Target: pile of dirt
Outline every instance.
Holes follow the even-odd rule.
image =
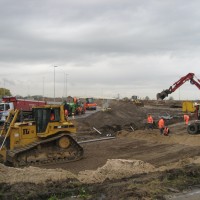
[[[107,179],[111,180],[114,179],[120,179],[125,177],[129,177],[135,174],[147,173],[155,170],[154,166],[139,160],[135,160],[113,159],[109,159],[103,167],[101,167],[96,170],[88,170],[79,172],[78,176],[77,176],[70,172],[66,170],[55,168],[57,169],[44,169],[36,167],[31,167],[33,166],[22,168],[18,168],[8,167],[0,164],[0,183],[7,183],[11,185],[17,183],[31,183],[38,184],[42,183],[59,181],[74,180],[79,181],[85,183],[93,183],[102,182]]]
[[[105,112],[101,111],[94,113],[86,118],[82,118],[76,119],[77,123],[79,132],[84,131],[91,131],[93,127],[97,128],[99,130],[103,133],[110,134],[116,133],[117,131],[124,130],[130,131],[134,130],[138,130],[145,129],[147,116],[148,113],[151,113],[155,121],[155,127],[157,127],[157,123],[159,119],[159,117],[164,115],[169,116],[174,116],[178,114],[179,116],[179,111],[173,109],[169,109],[165,108],[162,110],[161,108],[154,106],[143,106],[145,107],[137,106],[131,102],[127,102],[114,100],[110,102],[110,105],[111,109],[109,112]],[[168,125],[176,122],[183,121],[183,119],[179,117],[175,116],[177,117],[167,120],[166,119],[166,124]]]
[[[155,170],[154,166],[148,163],[146,163],[140,160],[134,160],[116,159],[108,159],[106,163],[103,167],[101,167],[96,170],[90,170],[82,171],[78,174],[78,178],[81,182],[86,183],[96,183],[105,181],[106,179],[110,180],[115,179],[119,179],[127,177],[129,177],[135,174],[139,174],[151,172]]]
[[[43,183],[47,181],[60,181],[68,179],[77,179],[77,177],[75,175],[68,171],[61,169],[43,169],[35,167],[17,168],[9,167],[5,166],[2,164],[0,164],[0,183],[7,183],[11,184],[23,182],[32,183],[37,183],[35,184],[42,183]]]

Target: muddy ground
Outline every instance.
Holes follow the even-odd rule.
[[[145,102],[145,107],[138,107],[131,102],[111,101],[110,106],[111,110],[105,111],[100,110],[85,118],[75,119],[74,123],[77,125],[78,131],[76,140],[80,142],[89,139],[113,136],[116,138],[98,142],[86,143],[80,144],[84,149],[84,158],[75,162],[37,167],[29,167],[21,169],[7,167],[0,164],[0,199],[101,199],[170,199],[174,194],[190,190],[194,187],[198,187],[200,183],[200,135],[189,135],[186,130],[186,126],[183,122],[183,114],[180,108],[172,108],[168,102]],[[148,113],[152,114],[156,122],[161,115],[166,117],[166,123],[170,128],[170,136],[165,136],[161,135],[155,125],[155,130],[149,130],[145,128],[146,117]],[[93,127],[101,132],[94,131]],[[100,106],[102,102],[97,102]]]

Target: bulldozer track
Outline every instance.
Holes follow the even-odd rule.
[[[31,166],[38,166],[57,163],[64,163],[79,160],[83,157],[83,149],[72,137],[65,133],[64,133],[54,137],[39,141],[33,143],[22,148],[13,150],[7,152],[7,162],[6,164],[16,167]],[[54,144],[57,140],[63,137],[63,136],[67,137],[70,141],[70,147],[65,150],[57,147]],[[45,154],[47,155],[43,159],[39,158],[38,159],[35,155],[43,155],[41,154]],[[65,154],[67,155],[62,155]],[[30,159],[31,156],[31,161]]]
[[[116,137],[107,137],[95,139],[80,141],[76,143],[77,142],[73,139],[70,141],[73,141],[72,144],[79,148],[78,156],[70,159],[69,157],[65,158],[59,159],[54,158],[49,160],[39,161],[35,160],[35,162],[31,161],[33,162],[22,163],[14,161],[17,158],[14,158],[24,152],[28,153],[28,151],[33,149],[35,147],[44,143],[49,143],[47,142],[53,141],[60,138],[64,136],[66,136],[66,134],[62,134],[52,138],[47,139],[47,140],[35,142],[22,148],[13,150],[8,152],[7,155],[7,160],[9,161],[8,165],[11,165],[16,167],[31,166],[43,166],[51,164],[59,164],[76,161],[81,159],[83,156],[83,150],[81,146],[77,145],[78,144],[90,143],[94,142],[103,141],[107,140],[116,139]]]

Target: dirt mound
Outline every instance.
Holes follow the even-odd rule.
[[[83,171],[78,174],[78,178],[81,182],[88,183],[93,183],[102,182],[107,179],[111,180],[114,179],[119,179],[132,176],[134,174],[138,174],[151,172],[155,170],[154,166],[148,163],[146,163],[140,160],[135,160],[115,159],[108,159],[108,160],[104,166],[97,169],[98,170],[92,171],[94,170],[89,170]]]
[[[0,183],[7,183],[12,184],[22,182],[37,183],[35,184],[42,183],[43,183],[48,180],[55,181],[57,181],[69,179],[76,179],[76,176],[70,172],[60,169],[43,169],[35,167],[18,168],[8,167],[1,164],[0,165]]]
[[[175,116],[178,112],[177,110],[169,109],[165,109],[167,108],[162,109],[156,106],[148,106],[140,107],[142,106],[137,106],[131,102],[127,102],[114,100],[110,102],[111,111],[107,112],[100,111],[95,113],[85,118],[80,118],[76,120],[78,124],[78,131],[84,130],[85,131],[91,131],[93,127],[97,128],[99,130],[103,133],[112,135],[118,131],[123,130],[132,131],[133,129],[136,130],[140,129],[140,130],[145,128],[147,115],[149,113],[151,113],[155,121],[155,127],[157,127],[157,122],[160,116],[166,115],[167,116],[174,116],[176,117],[169,120],[165,120],[167,125],[174,123],[178,121],[183,120],[182,118]]]
[[[112,127],[116,127],[116,131],[119,130],[124,129],[121,127],[132,124],[132,126],[136,127],[140,127],[144,125],[141,123],[141,119],[142,119],[146,118],[146,114],[144,109],[142,107],[138,107],[132,103],[130,102],[125,102],[113,101],[110,103],[111,111],[107,112],[100,111],[91,115],[85,119],[86,118],[77,119],[80,127],[82,123],[86,125],[84,126],[90,127],[94,127],[100,129],[107,129]]]

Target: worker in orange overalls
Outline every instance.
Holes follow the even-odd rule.
[[[184,121],[187,126],[189,122],[189,115],[188,114],[184,114],[183,118],[184,116]]]
[[[159,121],[158,122],[158,128],[160,129],[160,133],[162,136],[163,132],[163,131],[165,127],[165,123],[163,118],[161,117]]]
[[[153,121],[154,123],[153,118],[150,113],[149,115],[148,113],[147,121],[148,129],[153,129]]]

